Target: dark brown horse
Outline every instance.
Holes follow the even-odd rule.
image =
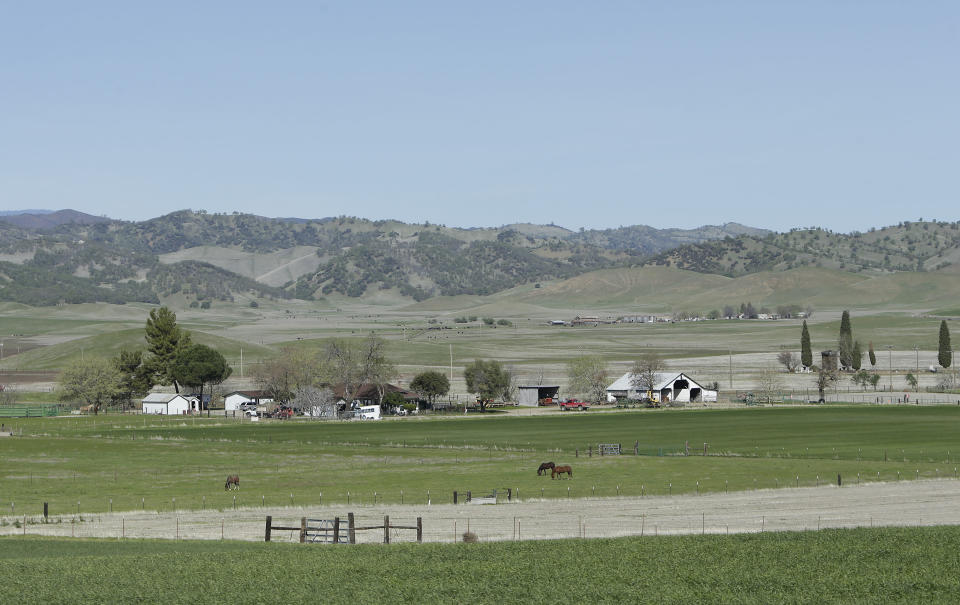
[[[551,479],[555,478],[559,475],[566,473],[568,476],[568,478],[572,478],[572,467],[567,465],[563,466],[556,466],[552,469],[551,474]]]
[[[537,471],[538,476],[542,476],[546,471],[550,470],[552,471],[555,467],[554,462],[543,462],[539,467]]]
[[[225,490],[228,490],[233,488],[238,489],[240,484],[238,475],[230,475],[226,477]]]

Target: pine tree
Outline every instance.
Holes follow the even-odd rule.
[[[939,340],[938,361],[941,366],[946,369],[952,364],[952,353],[950,341],[950,333],[946,321],[942,319],[939,334]]]
[[[839,361],[842,368],[848,368],[852,367],[853,361],[853,339],[849,311],[844,310],[842,314],[838,346],[838,350]]]
[[[147,349],[151,356],[147,363],[154,384],[168,385],[173,384],[178,393],[179,386],[173,376],[171,369],[175,359],[181,351],[192,344],[189,332],[180,328],[176,321],[176,314],[166,307],[151,310],[145,328],[145,336],[148,345]]]
[[[812,366],[813,364],[812,352],[810,338],[806,320],[804,320],[802,325],[801,344],[801,362],[803,366],[808,368]]]
[[[868,349],[868,353],[870,364],[875,367],[877,362],[873,344],[871,340]]]

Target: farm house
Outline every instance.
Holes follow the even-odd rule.
[[[665,403],[672,402],[717,402],[717,391],[705,388],[684,373],[663,372],[657,374],[654,387],[649,395],[652,401]],[[640,391],[633,384],[633,374],[628,372],[618,379],[606,389],[608,402],[614,402],[624,399],[639,400],[646,399],[648,394]]]
[[[181,395],[173,393],[149,393],[142,401],[142,414],[179,415],[189,413],[191,406],[191,402]]]
[[[253,403],[258,406],[273,402],[273,399],[267,395],[264,391],[235,391],[228,394],[224,397],[224,401],[225,411],[230,411],[239,410],[241,405],[245,403]]]
[[[559,385],[519,385],[517,388],[517,403],[521,406],[528,406],[535,407],[546,400],[551,400],[548,402],[555,402],[560,388]]]

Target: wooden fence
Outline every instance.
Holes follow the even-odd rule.
[[[299,531],[299,543],[314,542],[326,542],[336,544],[343,543],[356,544],[356,531],[383,530],[383,543],[390,543],[390,529],[416,530],[416,541],[421,544],[423,536],[422,517],[417,517],[415,526],[392,525],[388,516],[384,516],[383,525],[365,526],[356,526],[354,513],[350,512],[347,517],[346,538],[345,542],[341,533],[343,529],[340,516],[330,520],[301,518],[300,525],[296,527],[284,526],[276,526],[272,524],[272,516],[266,516],[265,531],[265,542],[271,542],[271,531]]]

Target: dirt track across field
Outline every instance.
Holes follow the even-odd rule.
[[[424,542],[454,542],[469,528],[481,541],[611,537],[618,536],[813,530],[823,528],[960,524],[960,480],[924,480],[808,488],[790,488],[697,496],[608,498],[511,502],[495,505],[459,504],[403,506],[335,506],[250,509],[221,511],[139,512],[83,515],[83,521],[75,524],[75,516],[51,517],[52,522],[38,523],[38,517],[27,517],[27,534],[87,537],[129,538],[264,540],[265,515],[272,515],[274,525],[299,526],[301,517],[333,519],[354,511],[358,526],[379,525],[388,514],[392,524],[413,525],[417,516],[423,517]],[[383,530],[357,531],[357,542],[382,542]],[[21,534],[24,530],[13,525],[14,517],[6,516],[0,534]],[[391,542],[413,541],[415,534],[410,530],[393,530]],[[273,531],[272,541],[297,541],[297,531]]]

